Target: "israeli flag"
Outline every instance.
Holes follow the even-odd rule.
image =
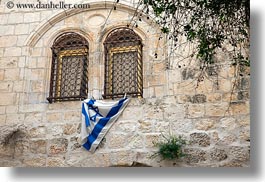
[[[81,137],[81,142],[84,148],[93,153],[97,148],[97,147],[103,138],[114,123],[118,118],[128,103],[129,99],[125,97],[124,98],[119,100],[120,101],[106,101],[91,99],[87,99],[82,102],[82,114]]]

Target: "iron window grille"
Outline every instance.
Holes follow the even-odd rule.
[[[85,38],[76,33],[72,32],[68,32],[63,34],[56,38],[52,47],[52,63],[51,67],[50,90],[49,97],[46,99],[51,103],[55,102],[64,101],[81,100],[87,98],[88,88],[88,49],[89,51],[88,43]]]
[[[104,43],[105,55],[105,71],[104,98],[114,98],[123,97],[125,93],[133,97],[142,97],[143,93],[143,87],[142,64],[142,44],[141,39],[132,29],[126,28],[118,28],[109,33]]]

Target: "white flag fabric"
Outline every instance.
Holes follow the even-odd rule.
[[[91,99],[87,99],[82,102],[82,114],[81,137],[81,141],[84,148],[93,153],[97,148],[97,147],[103,138],[114,123],[118,118],[128,103],[129,102],[129,98],[124,98],[117,101],[106,101]]]

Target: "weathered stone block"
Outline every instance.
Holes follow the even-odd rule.
[[[97,167],[109,167],[111,164],[111,158],[110,156],[111,154],[116,155],[112,153],[99,153],[95,155],[95,158],[94,156],[87,162],[91,161],[92,165],[92,166]],[[85,165],[84,163],[81,165],[87,166],[87,164]],[[121,157],[120,155],[119,157]]]
[[[177,103],[182,104],[189,102],[193,101],[192,100],[191,96],[187,95],[178,95],[177,98]]]
[[[112,149],[118,149],[123,148],[127,145],[128,141],[128,135],[122,134],[112,134],[108,136],[107,143],[109,148]]]
[[[9,35],[13,35],[14,33],[15,26],[13,25],[3,25],[5,26],[1,26],[0,33],[0,35],[5,35],[3,36]]]
[[[56,139],[52,139],[49,141],[49,145],[48,150],[49,155],[56,155],[63,154],[67,152],[68,142],[69,141],[65,138],[54,138]]]
[[[227,159],[228,156],[227,155],[226,151],[222,149],[214,148],[210,153],[210,159],[214,161],[222,161],[226,159]]]
[[[6,107],[4,106],[0,106],[0,115],[3,114],[5,114]]]
[[[229,131],[233,130],[237,127],[236,120],[237,119],[233,118],[229,117],[230,118],[224,118],[220,119],[220,126],[226,130]]]
[[[246,77],[242,77],[237,83],[237,89],[240,90],[249,90],[250,88],[250,79]]]
[[[17,36],[11,35],[7,36],[0,36],[0,47],[6,47],[4,48],[10,47],[14,47],[16,45],[17,41]],[[6,51],[9,50],[10,52],[10,49],[6,49]],[[10,56],[9,54],[8,56]]]
[[[62,118],[62,113],[60,112],[55,112],[53,113],[48,113],[46,114],[46,118],[48,122],[54,122],[59,123],[63,121]]]
[[[154,148],[154,142],[158,142],[160,140],[161,134],[148,134],[146,135],[145,136],[145,143],[146,141],[145,146],[147,148]]]
[[[65,159],[61,157],[48,157],[47,160],[47,167],[64,167],[65,165]]]
[[[81,102],[74,101],[70,101],[68,102],[61,102],[50,104],[48,106],[49,110],[52,111],[58,110],[59,111],[67,111],[71,110],[71,111],[75,110],[77,111],[78,109],[78,112],[80,108],[81,110]]]
[[[184,152],[186,155],[185,159],[184,159],[186,163],[190,164],[194,164],[208,160],[207,159],[206,152],[204,150],[196,149],[184,149]]]
[[[159,73],[164,71],[165,69],[165,62],[161,62],[159,63],[155,63],[153,66],[153,72],[155,73]]]
[[[191,119],[182,119],[180,120],[176,120],[172,122],[170,128],[171,126],[172,131],[174,131],[178,133],[179,132],[188,133],[194,129],[194,124]]]
[[[31,153],[36,154],[46,154],[47,142],[46,140],[34,140],[30,141],[30,149]]]
[[[228,77],[234,78],[235,76],[236,71],[235,66],[230,66],[228,69]]]
[[[181,73],[179,70],[167,70],[168,74],[168,82],[180,82],[182,78]]]
[[[11,146],[10,144],[8,145],[4,143],[1,140],[0,149],[0,164],[2,163],[4,159],[10,160],[10,159],[14,158],[15,148],[14,148],[15,146],[12,142]],[[4,165],[0,165],[2,167],[4,167]]]
[[[215,120],[211,119],[201,119],[203,120],[196,121],[195,124],[195,128],[199,130],[203,130],[205,131],[215,128],[216,122]]]
[[[76,151],[81,149],[82,145],[81,146],[79,139],[80,141],[80,138],[76,136],[74,138],[73,136],[70,140],[71,147],[70,145],[71,151]]]
[[[142,136],[138,134],[128,137],[128,144],[127,146],[131,149],[140,149],[144,147],[143,136]]]
[[[177,95],[194,95],[195,93],[195,91],[196,85],[194,81],[185,81],[178,83],[174,83],[173,88],[174,86],[173,90],[174,88],[174,94]]]
[[[207,93],[211,93],[215,92],[216,89],[217,91],[217,86],[215,81],[207,79],[202,80],[204,81],[198,82],[197,83],[197,84],[194,88],[194,90],[196,86],[196,93],[203,93],[201,94]],[[194,81],[193,81],[195,85],[196,82]]]
[[[63,127],[63,134],[67,135],[71,135],[76,133],[77,132],[78,124],[65,124]]]
[[[17,68],[18,66],[18,64],[19,58],[17,57],[1,58],[0,56],[0,68],[6,69],[9,68]]]
[[[207,95],[207,102],[220,102],[222,99],[222,94],[218,93],[210,93],[208,94]]]
[[[143,133],[147,133],[152,131],[153,129],[153,124],[151,124],[155,121],[151,120],[138,120],[139,125],[137,126],[139,126],[138,130]]]
[[[5,70],[4,69],[0,69],[0,81],[4,80],[4,74]]]
[[[37,157],[35,158],[27,158],[23,160],[23,164],[28,167],[45,167],[46,165],[46,158],[44,157]]]
[[[45,78],[44,75],[44,69],[31,69],[30,73],[31,71],[30,79],[33,80],[43,80]]]
[[[234,160],[231,161],[227,162],[221,165],[220,167],[245,167],[243,165],[245,164],[240,161]]]
[[[22,112],[28,113],[31,112],[42,112],[42,113],[46,111],[47,110],[47,106],[46,102],[45,104],[41,103],[43,104],[24,104],[23,107],[19,107],[19,111]]]
[[[16,114],[18,111],[18,106],[16,105],[12,105],[14,106],[6,106],[6,114]]]
[[[44,126],[40,126],[32,128],[31,128],[28,133],[29,137],[32,138],[46,138],[46,127]]]
[[[228,110],[229,107],[228,103],[215,104],[211,104],[207,103],[205,108],[206,112],[205,114],[208,116],[224,116]]]
[[[133,153],[129,150],[130,151],[125,150],[125,151],[123,150],[121,151],[113,152],[110,154],[110,158],[107,158],[111,160],[112,167],[113,166],[129,166],[133,163],[135,156],[134,158],[134,153]]]
[[[30,150],[29,142],[26,140],[18,140],[14,142],[16,143],[12,144],[15,146],[13,146],[15,150],[14,151],[14,156],[17,158],[21,158],[19,157],[25,156],[29,154],[29,148]]]
[[[142,107],[127,107],[123,112],[121,118],[124,119],[132,119],[132,117],[135,121],[141,118],[142,118],[143,111]]]
[[[249,91],[241,91],[237,93],[237,99],[239,100],[246,101],[244,100],[249,100],[250,99],[250,95]]]
[[[229,147],[229,153],[234,160],[246,162],[249,161],[250,157],[250,151],[249,147],[233,146],[234,147]]]
[[[212,131],[214,132],[209,133],[210,138],[211,136],[212,141],[216,143],[220,140],[219,135],[217,131]]]
[[[18,37],[17,42],[17,46],[24,46],[26,44],[26,40],[28,36],[29,35],[21,35],[19,36]],[[23,67],[25,66],[20,66]]]
[[[191,134],[190,135],[190,143],[193,145],[197,145],[203,147],[211,146],[209,145],[211,144],[209,135],[205,133],[193,133]]]
[[[79,110],[77,111],[69,111],[64,114],[64,121],[79,122],[81,121],[81,114]]]
[[[167,120],[163,120],[165,121],[154,121],[153,123],[154,127],[153,131],[156,132],[164,133],[165,132],[169,132],[170,124],[171,123]]]
[[[238,140],[238,137],[234,134],[230,134],[232,133],[228,134],[227,134],[221,138],[220,139],[216,144],[217,145],[223,146],[227,146],[232,144]]]
[[[7,115],[6,119],[6,123],[9,124],[23,124],[24,122],[24,120],[25,114],[20,114],[14,113],[16,114],[7,114],[6,117]]]
[[[29,32],[29,24],[17,24],[15,27],[15,34],[17,35],[24,34],[28,34]]]
[[[23,22],[23,14],[21,13],[10,13],[8,17],[8,24],[12,24],[21,23]]]
[[[240,140],[244,141],[245,142],[250,142],[250,132],[249,128],[245,128],[244,130],[239,132],[239,136]]]
[[[183,104],[173,105],[175,104],[171,104],[169,105],[165,105],[161,106],[164,112],[164,119],[170,120],[173,121],[179,119],[184,119],[185,115],[185,108]]]
[[[195,70],[190,69],[186,68],[182,71],[182,78],[183,80],[194,79],[194,78],[196,74]]]
[[[34,113],[27,113],[25,114],[25,118],[24,122],[30,124],[35,123],[39,123],[39,124],[44,122],[43,119],[43,114],[41,113],[36,112]]]
[[[33,48],[32,51],[31,56],[33,57],[37,57],[42,56],[42,51],[44,51],[44,49],[42,48]]]
[[[247,126],[248,128],[250,125],[250,117],[249,116],[245,116],[243,117],[238,119],[238,122],[240,126],[245,127]]]
[[[204,116],[205,114],[205,108],[204,104],[189,104],[187,108],[187,117],[190,118],[199,118]]]
[[[238,95],[239,94],[235,93],[227,92],[229,93],[224,93],[222,96],[222,101],[225,102],[234,102],[238,100]]]
[[[115,123],[116,129],[118,131],[124,132],[126,133],[130,133],[135,132],[138,127],[140,127],[140,126],[139,122],[141,121],[135,122],[137,121],[131,120],[126,120],[122,121],[117,121],[116,125]]]
[[[218,86],[219,90],[223,91],[224,92],[231,92],[232,86],[231,81],[227,79],[222,79],[218,80]]]
[[[51,125],[47,126],[47,134],[50,134],[48,135],[54,138],[55,137],[63,136],[64,129],[64,125],[57,125],[49,124]]]
[[[12,81],[20,79],[19,78],[19,69],[6,69],[5,71],[4,80],[12,80]]]
[[[249,103],[247,102],[232,102],[231,105],[231,110],[233,114],[233,115],[248,114],[249,114],[250,110],[249,112]]]
[[[218,75],[219,71],[219,67],[215,65],[207,67],[206,71],[208,75],[208,76],[212,76],[213,77]]]
[[[13,82],[11,81],[4,81],[6,82],[1,82],[0,87],[0,91],[1,93],[6,92],[12,92],[13,86]]]
[[[10,14],[0,14],[0,25],[4,25],[7,24],[8,20],[8,15]]]
[[[163,119],[163,109],[161,107],[157,106],[145,106],[143,110],[142,111],[144,110],[145,112],[144,111],[143,116],[144,120],[151,119]],[[142,119],[142,117],[138,117],[137,119],[140,120],[138,119]]]
[[[6,48],[5,51],[4,55],[5,57],[20,56],[22,55],[22,51],[20,47],[9,47],[11,48]]]
[[[197,94],[193,96],[191,100],[193,104],[194,103],[205,103],[206,101],[206,96],[203,94]]]
[[[27,23],[28,23],[40,21],[40,12],[35,12],[33,13],[25,13],[24,16],[24,21],[22,22]]]
[[[39,92],[44,92],[44,88],[45,86],[43,82],[44,81],[37,81],[33,80],[35,81],[31,81],[31,92],[36,92],[41,93]]]
[[[157,97],[161,97],[167,94],[165,92],[164,86],[156,86],[155,89],[155,96]]]
[[[24,166],[20,163],[22,162],[15,159],[7,158],[6,159],[2,159],[0,162],[0,166],[3,167],[14,167],[14,166],[18,167],[22,167]]]

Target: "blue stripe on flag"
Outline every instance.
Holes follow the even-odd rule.
[[[117,106],[113,107],[107,115],[106,118],[107,116],[107,118],[112,116],[116,114],[119,110],[121,106],[122,106],[124,101],[127,99],[125,98],[123,99],[121,99],[118,104]]]
[[[88,121],[90,121],[89,118],[89,117],[86,111],[85,106],[86,103],[83,103],[82,106],[82,113],[85,117],[85,119],[86,127],[90,126],[90,122]]]
[[[88,150],[90,150],[91,146],[97,138],[100,133],[104,127],[108,122],[111,118],[113,116],[118,113],[123,104],[123,102],[128,98],[124,98],[119,101],[118,105],[112,108],[105,118],[101,118],[95,126],[91,133],[87,138],[87,141],[84,145],[83,143],[83,147],[87,149]]]

